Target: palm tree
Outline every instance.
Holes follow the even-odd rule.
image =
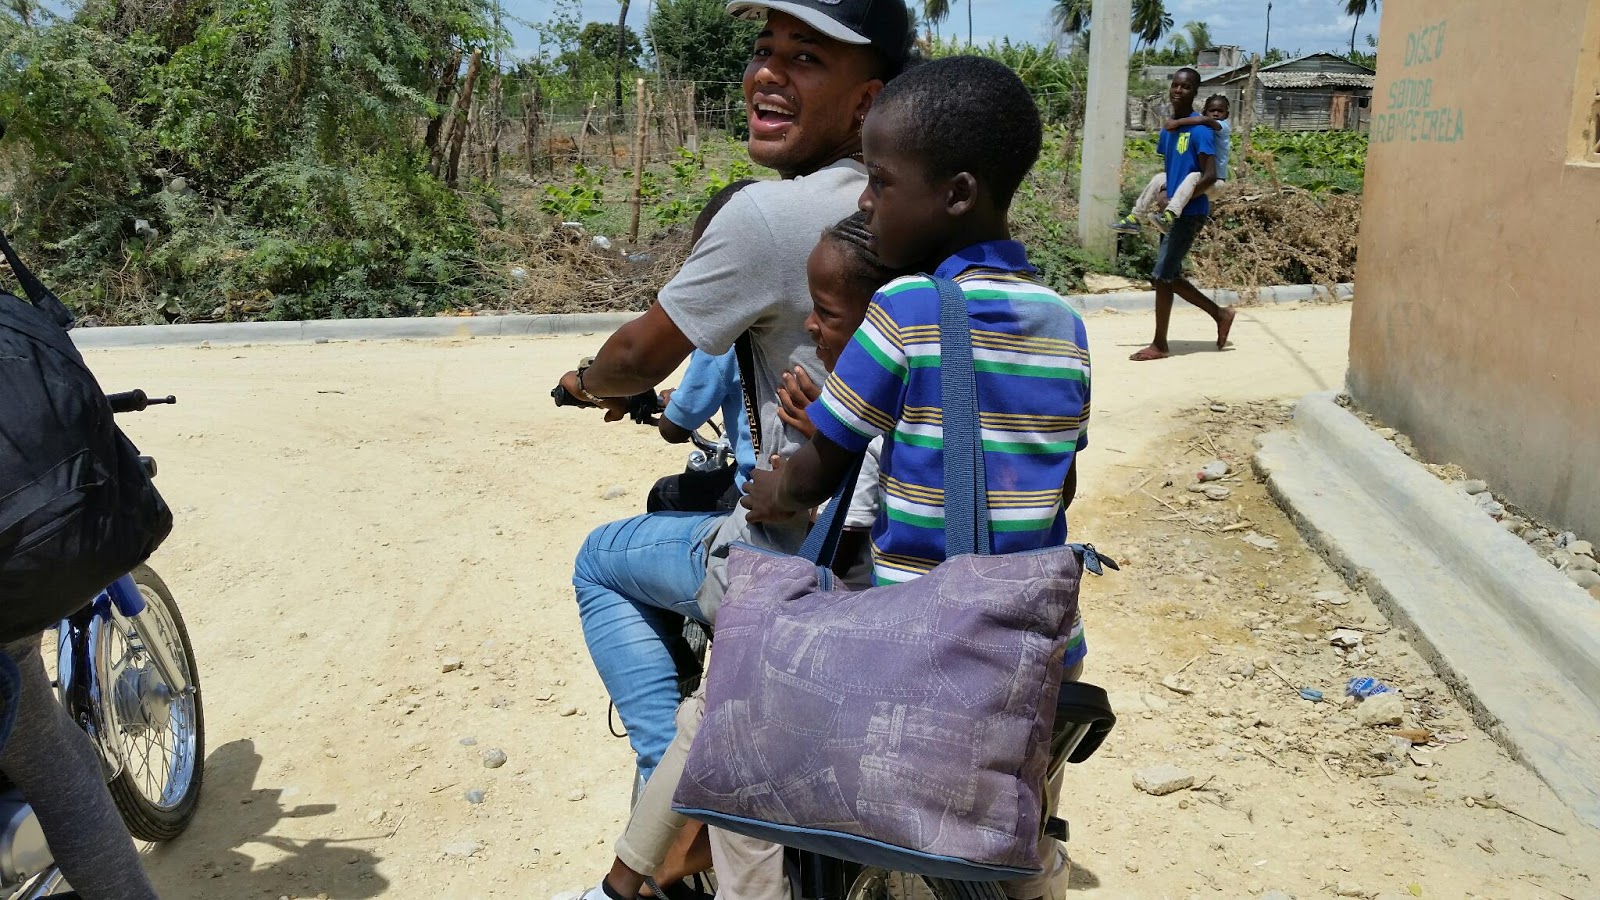
[[[1187,23],[1178,31],[1173,34],[1170,42],[1172,47],[1181,54],[1186,55],[1192,54],[1197,56],[1200,51],[1214,46],[1208,24],[1202,21],[1192,21]]]
[[[1345,0],[1345,13],[1354,17],[1351,38],[1350,51],[1353,56],[1355,51],[1356,32],[1359,26],[1360,18],[1370,12],[1376,11],[1379,5],[1379,0]]]
[[[1086,32],[1090,25],[1091,0],[1056,0],[1051,12],[1053,22],[1065,35],[1078,36]]]
[[[1266,25],[1263,54],[1264,57],[1270,53],[1270,38],[1271,16],[1273,4],[1271,0],[1267,0],[1266,11]]]
[[[930,24],[935,25],[943,21],[949,16],[951,9],[951,0],[923,0],[923,11],[924,17]],[[967,0],[969,33],[966,45],[971,46],[973,38],[973,0]]]
[[[922,7],[922,17],[928,24],[931,32],[937,34],[938,26],[947,19],[950,13],[950,0],[923,0]]]
[[[1132,15],[1132,31],[1143,42],[1152,48],[1173,26],[1174,20],[1166,11],[1163,0],[1134,0]]]

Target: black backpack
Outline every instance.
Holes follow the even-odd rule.
[[[1,233],[0,248],[29,301],[0,290],[0,643],[33,635],[86,605],[101,590],[148,558],[172,529],[172,516],[139,460],[137,449],[116,426],[106,397],[68,335],[73,318],[62,303],[23,265]]]

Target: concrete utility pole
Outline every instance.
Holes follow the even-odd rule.
[[[1129,37],[1131,26],[1131,0],[1093,0],[1089,54],[1089,68],[1079,200],[1078,234],[1084,247],[1107,258],[1115,258],[1117,235],[1108,228],[1116,216],[1121,193],[1121,172],[1123,160],[1128,91]]]

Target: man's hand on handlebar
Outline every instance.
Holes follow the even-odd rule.
[[[628,416],[629,410],[629,403],[628,398],[597,398],[599,402],[595,405],[605,410],[605,421],[610,422],[618,421]],[[580,384],[577,371],[573,370],[563,375],[560,381],[560,387],[574,398],[581,398],[583,394]]]

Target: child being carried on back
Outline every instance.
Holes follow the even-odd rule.
[[[1147,217],[1162,231],[1168,230],[1192,199],[1203,175],[1194,171],[1184,178],[1163,208],[1159,202],[1165,194],[1167,181],[1165,171],[1152,176],[1131,212],[1111,225],[1112,230],[1125,233],[1137,233],[1140,229],[1141,218]],[[1228,164],[1231,133],[1229,102],[1225,96],[1217,93],[1206,100],[1203,111],[1182,119],[1170,119],[1165,125],[1165,131],[1174,132],[1187,126],[1204,125],[1217,132],[1215,137],[1217,176],[1217,186],[1229,178]]]

